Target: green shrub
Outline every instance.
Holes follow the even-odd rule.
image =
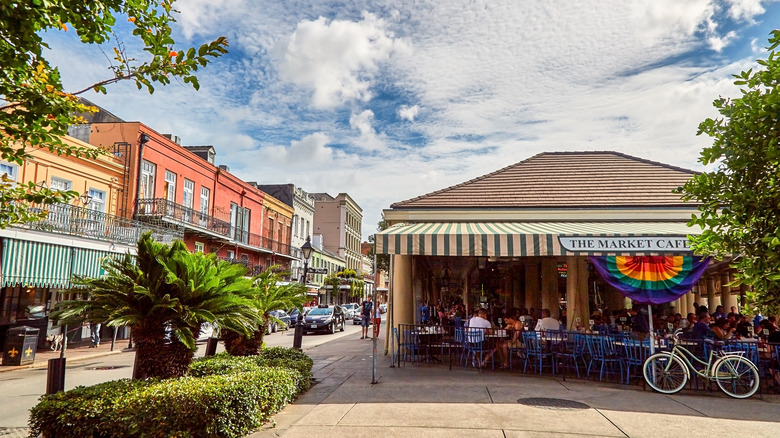
[[[117,408],[117,417],[130,419],[129,436],[139,436],[242,437],[256,429],[273,414],[279,411],[297,395],[296,371],[279,368],[264,368],[253,371],[197,378],[189,377],[167,380],[130,393]]]
[[[298,392],[299,372],[283,368],[261,368],[253,365],[253,371],[155,381],[120,381],[108,382],[89,387],[80,387],[70,391],[42,397],[40,403],[31,410],[31,436],[56,437],[169,437],[173,436],[204,437],[240,437],[245,436],[294,399]]]
[[[59,437],[96,437],[121,436],[121,433],[114,433],[115,408],[122,398],[133,391],[156,382],[148,381],[123,379],[125,380],[110,381],[87,387],[80,386],[66,392],[60,392],[55,394],[42,396],[39,403],[31,409],[30,422],[31,432],[30,436]]]
[[[312,376],[311,370],[313,366],[313,360],[306,354],[298,350],[280,347],[262,349],[259,356],[231,356],[226,353],[222,353],[214,356],[195,360],[191,366],[190,376],[198,377],[212,375],[222,375],[237,372],[251,371],[260,367],[275,367],[292,369],[298,371],[299,375],[296,379],[296,386],[299,393],[305,391],[310,387]]]

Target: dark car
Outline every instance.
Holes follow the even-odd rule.
[[[289,327],[293,328],[297,325],[298,317],[298,316],[301,311],[298,309],[291,309],[288,313],[288,314],[290,318],[290,322]],[[305,315],[308,310],[304,310],[302,315]]]
[[[279,330],[285,330],[289,327],[291,323],[291,319],[289,315],[283,310],[276,310],[270,312],[272,316],[276,318],[269,321],[269,325],[267,330],[267,334],[273,333]]]
[[[343,309],[339,306],[333,306],[322,305],[313,308],[305,315],[303,323],[303,329],[304,333],[311,332],[322,332],[335,333],[337,329],[341,331],[345,330],[345,318]]]

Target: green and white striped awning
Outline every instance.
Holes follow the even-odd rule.
[[[94,278],[102,277],[105,273],[102,264],[105,259],[110,258],[117,259],[123,257],[124,254],[105,251],[77,248],[75,251],[73,265],[73,275],[79,275]]]
[[[3,287],[20,283],[24,286],[67,287],[70,279],[71,261],[71,248],[52,244],[11,239],[4,239],[2,247],[2,266],[0,270]]]
[[[457,222],[439,223],[418,223],[394,226],[376,234],[376,254],[453,256],[522,257],[573,255],[668,255],[690,253],[687,243],[687,235],[700,233],[697,228],[690,228],[684,223],[676,222]]]

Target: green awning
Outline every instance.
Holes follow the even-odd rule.
[[[73,275],[81,275],[87,277],[96,278],[101,277],[106,274],[102,267],[103,261],[107,258],[112,258],[117,259],[123,257],[124,254],[105,251],[77,248],[75,251],[73,263]]]
[[[2,251],[2,266],[0,270],[2,277],[2,285],[7,286],[19,283],[25,286],[62,287],[67,287],[69,283],[71,266],[71,248],[52,244],[11,239],[3,239]]]
[[[376,234],[376,254],[451,256],[522,257],[573,255],[640,255],[691,254],[687,244],[687,234],[699,234],[698,228],[690,228],[683,222],[432,222],[394,226]]]

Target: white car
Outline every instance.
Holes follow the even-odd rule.
[[[344,310],[345,314],[345,319],[349,320],[350,319],[354,318],[355,315],[359,313],[359,304],[355,303],[349,303],[341,306]]]

